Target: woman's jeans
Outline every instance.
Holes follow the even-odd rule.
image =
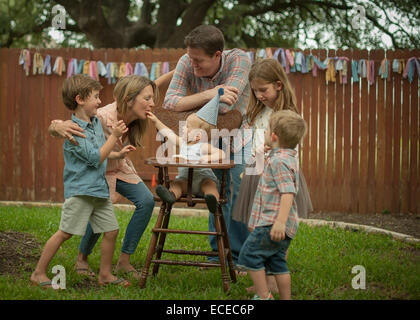
[[[138,184],[131,184],[117,179],[116,186],[116,191],[129,200],[134,204],[136,208],[128,225],[126,230],[122,247],[122,252],[130,255],[134,253],[136,249],[140,239],[148,224],[152,215],[153,209],[155,205],[153,195],[143,182],[139,182]],[[79,248],[80,252],[85,255],[89,255],[99,238],[101,234],[94,234],[89,222],[86,232],[81,241]]]

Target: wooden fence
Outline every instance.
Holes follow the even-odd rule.
[[[397,212],[420,213],[419,142],[419,91],[417,73],[411,83],[400,74],[392,72],[388,80],[384,80],[377,76],[373,85],[369,85],[365,77],[356,83],[325,82],[325,71],[318,71],[317,77],[299,72],[289,74],[289,78],[296,91],[298,106],[308,124],[308,135],[304,138],[301,156],[301,166],[307,180],[315,211],[336,211],[352,213]],[[62,172],[63,168],[62,141],[49,137],[47,130],[51,119],[68,119],[70,115],[61,101],[61,88],[65,75],[26,75],[18,63],[20,49],[0,49],[0,200],[33,201],[63,201]],[[42,55],[61,56],[67,61],[71,58],[109,62],[144,62],[150,71],[151,62],[168,61],[172,70],[180,56],[185,53],[185,49],[162,49],[146,50],[112,49],[95,50],[66,48],[38,50]],[[328,56],[344,56],[350,58],[349,73],[352,59],[370,59],[375,61],[375,71],[377,75],[380,63],[386,54],[387,59],[407,59],[414,56],[419,57],[420,51],[348,50],[312,50],[322,61]],[[155,169],[144,165],[144,159],[156,153],[155,130],[151,128],[144,148],[131,156],[140,175],[148,185]],[[108,85],[106,78],[100,78],[104,88],[101,92],[102,105],[112,102],[113,84]]]

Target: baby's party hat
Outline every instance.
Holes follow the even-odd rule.
[[[217,124],[218,113],[220,100],[220,96],[224,94],[224,90],[223,88],[219,88],[218,90],[218,94],[214,97],[197,112],[196,115],[201,119],[207,122],[208,123],[216,126]]]

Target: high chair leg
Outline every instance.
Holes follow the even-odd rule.
[[[160,260],[164,246],[164,245],[166,238],[166,233],[160,233],[160,235],[157,248],[156,249],[156,260]],[[166,211],[165,209],[163,221],[161,228],[166,229],[168,228],[169,222],[172,206],[171,206],[167,204],[165,205],[169,208]],[[157,274],[159,270],[159,264],[154,264],[153,271],[152,275],[157,275]]]
[[[158,239],[159,237],[159,233],[157,232],[153,232],[152,235],[151,240],[148,251],[144,266],[142,271],[139,284],[140,288],[145,288],[146,283],[151,261],[153,257]],[[162,203],[157,220],[155,226],[155,228],[160,228],[164,217],[164,213],[166,209],[166,204]]]
[[[224,241],[225,240],[222,239],[226,237],[226,234],[223,234],[223,238],[219,235],[217,237],[217,241],[220,265],[221,265],[221,269],[222,277],[223,287],[225,291],[228,291],[230,287],[229,278],[227,274],[226,263],[226,259]],[[221,208],[219,205],[215,213],[215,226],[216,232],[222,232],[221,214],[222,214]]]

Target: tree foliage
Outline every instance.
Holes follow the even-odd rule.
[[[83,46],[89,44],[95,48],[140,47],[183,47],[183,38],[195,27],[204,23],[216,25],[223,31],[228,47],[293,47],[390,48],[420,48],[420,13],[417,9],[417,1],[400,0],[396,1],[364,0],[353,1],[345,0],[306,1],[296,0],[139,0],[57,0],[53,1],[37,0],[0,0],[0,45],[7,47],[17,47],[29,45],[47,45],[51,40],[52,7],[57,4],[63,5],[67,13],[67,21],[62,45]],[[358,5],[366,12],[359,20],[360,11],[355,11]]]

